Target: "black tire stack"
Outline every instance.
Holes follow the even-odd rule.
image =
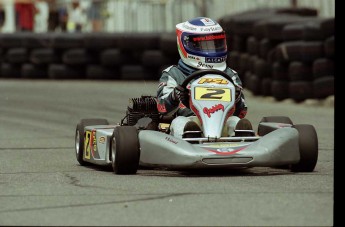
[[[174,33],[165,34],[158,33],[93,33],[26,33],[22,33],[0,34],[0,78],[55,79],[123,80],[158,80],[163,69],[172,64],[176,64],[178,60],[176,37]]]
[[[288,8],[274,9],[268,8],[266,9],[254,10],[220,18],[219,22],[225,29],[228,35],[228,45],[230,49],[228,57],[228,64],[239,73],[245,88],[249,90],[255,95],[272,96],[277,100],[281,100],[291,98],[297,102],[303,101],[307,99],[322,99],[334,95],[334,18],[321,18],[317,16],[317,10],[310,8],[302,8],[292,9]]]
[[[290,98],[298,102],[308,99],[323,99],[334,94],[334,43],[335,39],[334,26],[334,18],[319,18],[316,9],[310,8],[262,8],[222,17],[217,20],[226,31],[229,52],[227,61],[229,66],[238,72],[244,86],[255,95],[272,96],[277,100],[282,100]],[[157,33],[146,32],[142,33],[135,32],[115,33],[23,33],[0,34],[0,78],[55,79],[123,80],[158,80],[163,70],[173,64],[177,64],[179,57],[175,32]]]

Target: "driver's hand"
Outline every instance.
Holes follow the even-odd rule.
[[[242,94],[242,92],[243,88],[238,86],[236,86],[235,91],[235,96],[236,98],[235,103],[239,102],[241,98]]]
[[[178,85],[178,86],[174,88],[173,92],[173,96],[172,96],[175,101],[179,100],[181,103],[187,107],[189,106],[189,96],[188,89],[183,88],[182,86]]]

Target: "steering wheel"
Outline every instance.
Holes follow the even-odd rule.
[[[196,71],[190,75],[183,81],[181,85],[177,85],[181,87],[181,90],[186,90],[188,85],[191,80],[192,82],[192,80],[205,75],[208,74],[213,74],[220,75],[224,77],[230,81],[234,84],[234,82],[232,78],[229,75],[222,71],[214,69],[208,69],[204,70],[200,70]],[[187,108],[191,108],[189,106],[189,103],[183,103]],[[189,98],[188,99],[189,101]]]
[[[231,81],[234,85],[234,82],[232,78],[229,75],[222,71],[214,69],[208,69],[204,70],[200,70],[196,71],[187,77],[180,86],[185,89],[189,82],[192,81],[192,80],[205,75],[208,74],[215,74],[220,75]]]

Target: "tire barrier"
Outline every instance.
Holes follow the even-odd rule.
[[[237,71],[242,80],[244,87],[251,91],[254,95],[271,96],[278,100],[291,98],[299,102],[309,98],[322,99],[334,95],[334,36],[334,18],[319,18],[316,9],[310,8],[263,8],[224,16],[217,20],[226,31],[229,51],[227,61],[230,67]],[[121,33],[40,33],[20,32],[16,33],[0,33],[0,78],[51,79],[130,80],[158,80],[163,69],[173,64],[177,64],[179,55],[176,44],[176,32],[148,33],[129,32]]]
[[[227,61],[230,67],[237,71],[243,82],[244,87],[251,91],[255,95],[268,96],[272,96],[279,101],[290,98],[297,102],[303,101],[307,99],[323,99],[329,96],[334,96],[334,57],[334,32],[335,18],[322,18],[318,17],[316,9],[310,8],[282,8],[278,9],[264,9],[249,11],[231,15],[227,15],[217,20],[230,36],[229,41],[230,50]]]

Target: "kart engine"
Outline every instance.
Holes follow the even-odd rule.
[[[129,104],[127,108],[126,114],[127,118],[127,124],[131,126],[137,124],[138,120],[142,118],[147,117],[152,119],[153,126],[154,128],[158,126],[159,120],[159,113],[157,109],[157,104],[156,99],[152,96],[142,96],[139,98],[132,98],[129,100]]]

